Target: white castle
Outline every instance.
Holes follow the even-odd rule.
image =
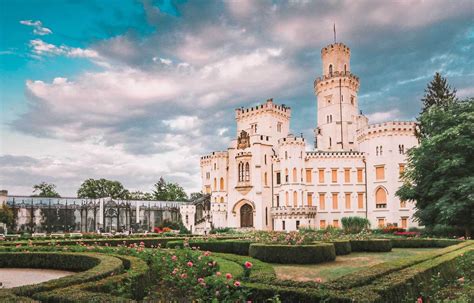
[[[373,227],[391,224],[406,228],[418,225],[412,218],[414,210],[413,203],[399,200],[395,193],[401,184],[400,173],[404,171],[407,150],[419,143],[414,134],[415,123],[411,121],[393,121],[370,125],[367,118],[359,111],[357,94],[359,87],[359,78],[350,72],[350,49],[342,43],[335,43],[321,49],[323,75],[314,81],[314,91],[317,98],[317,126],[315,130],[315,151],[308,151],[305,139],[290,134],[291,109],[284,105],[276,105],[271,99],[256,107],[236,109],[237,135],[226,151],[214,152],[201,158],[202,191],[210,195],[210,200],[205,204],[186,205],[181,207],[183,221],[193,232],[202,233],[214,228],[228,227],[242,229],[289,231],[296,230],[301,227],[324,228],[330,225],[340,227],[342,218],[352,216],[367,217]]]

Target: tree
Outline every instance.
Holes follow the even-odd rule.
[[[93,179],[91,178],[84,181],[81,185],[77,192],[78,198],[89,198],[94,199],[101,198],[110,197],[114,199],[127,199],[129,193],[119,181],[113,181],[101,178],[102,179]]]
[[[5,204],[4,203],[0,209],[0,223],[2,223],[7,224],[5,225],[9,227],[14,225],[14,215],[12,209]]]
[[[429,110],[433,106],[437,106],[443,109],[448,106],[452,103],[457,101],[456,96],[456,89],[451,87],[447,82],[447,79],[442,77],[437,71],[434,76],[432,81],[428,84],[423,97],[421,100],[422,102],[422,109],[421,114],[422,114]],[[418,118],[418,122],[417,127],[415,130],[415,134],[419,140],[426,135],[425,127],[428,127]]]
[[[169,183],[165,181],[161,176],[159,180],[154,186],[153,195],[156,200],[163,201],[187,201],[188,199],[187,195],[182,187],[177,183]]]
[[[194,201],[203,197],[205,195],[201,192],[194,192],[190,194],[189,202],[190,201]]]
[[[419,146],[409,150],[407,169],[403,175],[404,184],[396,193],[403,200],[416,200],[415,216],[422,225],[431,228],[438,224],[442,224],[462,228],[468,238],[471,234],[472,224],[474,220],[474,131],[474,98],[460,102],[453,102],[448,104],[432,106],[419,117],[420,123],[424,125],[424,135],[421,139]]]
[[[139,191],[133,191],[135,192],[130,192],[127,197],[127,199],[132,200],[153,200],[153,195],[150,193],[146,193]]]
[[[34,195],[31,196],[33,197],[42,197],[59,198],[60,196],[56,191],[56,185],[43,182],[39,183],[41,184],[37,184],[33,186],[33,191]]]

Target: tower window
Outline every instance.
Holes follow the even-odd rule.
[[[329,66],[329,75],[332,76],[333,72],[333,67],[331,63]]]
[[[345,63],[344,68],[344,73],[348,72],[347,71],[347,66]]]
[[[404,145],[399,145],[399,153],[401,154],[405,154]]]
[[[331,148],[332,144],[332,140],[330,136],[329,138],[329,145]]]
[[[282,123],[280,122],[278,122],[277,125],[277,132],[281,132],[282,127]]]
[[[245,181],[250,181],[250,166],[248,162],[247,162],[245,166]]]
[[[351,96],[351,104],[354,105],[355,101],[355,97],[353,96]]]

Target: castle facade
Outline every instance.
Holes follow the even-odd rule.
[[[255,107],[236,109],[237,136],[225,151],[214,152],[200,158],[202,191],[211,196],[208,205],[187,205],[180,208],[185,225],[196,233],[205,232],[211,228],[228,227],[244,229],[291,231],[301,227],[324,228],[328,226],[341,227],[341,218],[352,216],[367,217],[373,227],[391,224],[406,228],[418,225],[413,220],[414,206],[412,202],[400,201],[395,193],[401,185],[400,175],[406,166],[406,151],[418,143],[414,133],[415,123],[411,121],[395,121],[373,124],[360,112],[358,100],[359,78],[350,71],[350,49],[342,43],[335,43],[321,49],[322,75],[313,82],[317,103],[317,126],[315,130],[315,150],[308,151],[308,142],[303,138],[290,134],[291,109],[284,105],[277,105],[271,99]]]

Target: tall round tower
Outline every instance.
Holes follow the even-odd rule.
[[[321,50],[321,54],[323,75],[315,80],[314,85],[315,93],[317,97],[317,126],[315,133],[318,150],[357,150],[356,141],[357,119],[359,114],[358,107],[357,93],[359,88],[359,78],[350,72],[350,49],[342,43],[335,43],[327,46]]]

